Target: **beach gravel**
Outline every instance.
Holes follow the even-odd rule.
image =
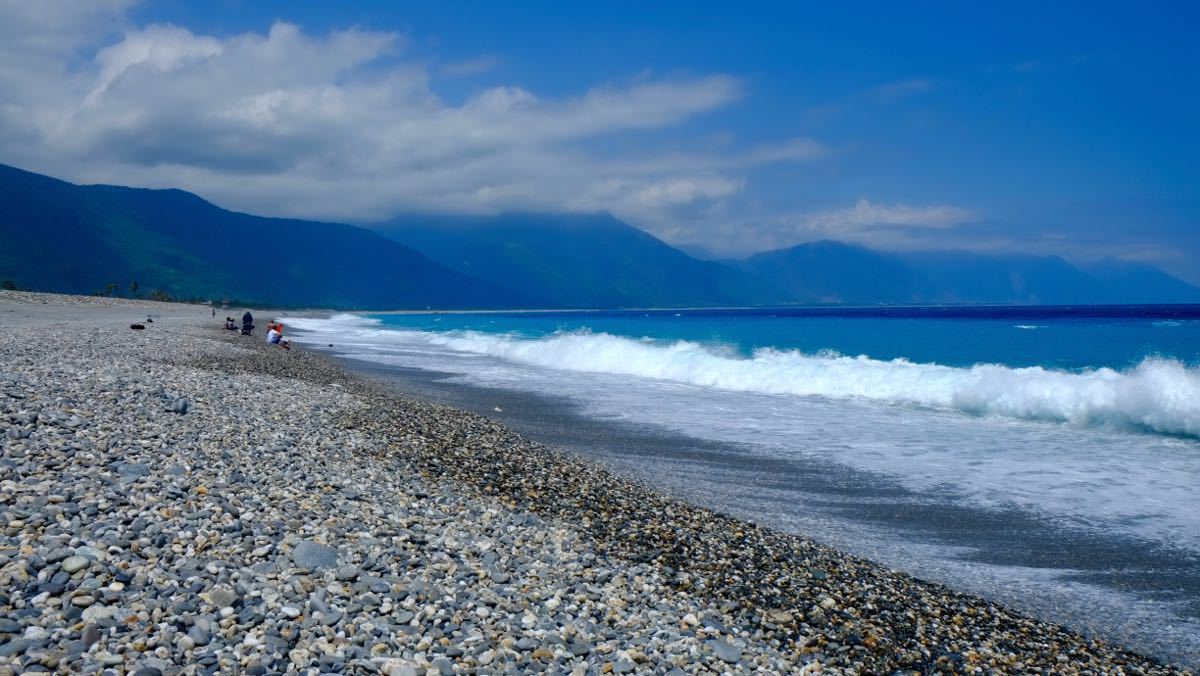
[[[258,674],[277,673],[485,674],[760,673],[1184,673],[1174,668],[810,542],[671,499],[581,459],[528,441],[491,419],[405,398],[377,383],[354,377],[318,354],[282,349],[217,329],[206,308],[4,292],[0,300],[0,673]],[[149,312],[158,315],[142,332],[127,327]]]

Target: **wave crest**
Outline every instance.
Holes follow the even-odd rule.
[[[524,365],[566,371],[616,374],[740,392],[868,400],[873,402],[953,410],[980,416],[995,416],[1200,437],[1200,370],[1172,359],[1150,357],[1126,371],[1107,368],[1075,372],[1034,367],[1014,368],[997,364],[980,364],[969,368],[896,360],[887,361],[823,351],[815,354],[765,348],[747,356],[726,345],[708,345],[687,341],[664,342],[648,338],[638,339],[580,330],[537,338],[470,331],[434,332],[380,328],[378,320],[351,315],[339,315],[327,320],[292,319],[293,326],[363,344],[448,351],[492,357]]]
[[[735,391],[856,399],[957,410],[972,414],[1069,423],[1084,426],[1109,426],[1200,437],[1200,370],[1170,359],[1148,358],[1130,370],[1099,369],[1082,372],[1052,370],[1039,367],[1015,368],[990,363],[963,368],[898,360],[884,361],[863,356],[851,357],[828,352],[815,355],[764,348],[747,357],[735,356],[731,351],[687,341],[665,343],[586,332],[563,333],[537,339],[473,332],[425,334],[427,343],[455,351],[486,355],[527,365],[571,371],[621,374]]]

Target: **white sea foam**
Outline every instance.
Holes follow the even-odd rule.
[[[435,332],[380,329],[376,320],[340,315],[324,321],[291,320],[300,329],[339,333],[352,340],[489,356],[513,363],[563,371],[614,374],[730,391],[860,400],[958,411],[974,415],[994,416],[1200,437],[1200,369],[1169,359],[1147,358],[1134,368],[1119,371],[1110,368],[1073,372],[1035,367],[1017,368],[985,363],[968,368],[896,360],[885,361],[826,352],[815,354],[764,348],[747,357],[726,346],[681,341],[667,342],[580,331],[535,338],[467,331]]]

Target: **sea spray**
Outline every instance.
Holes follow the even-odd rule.
[[[380,328],[378,320],[338,314],[329,320],[292,320],[300,329],[344,333],[344,339],[383,344],[400,344],[488,356],[523,365],[565,371],[614,374],[739,392],[865,400],[887,405],[905,405],[957,411],[973,415],[1005,417],[1193,437],[1200,437],[1200,369],[1170,358],[1148,357],[1129,369],[1100,368],[1071,371],[1038,366],[1018,368],[997,364],[979,364],[967,367],[843,355],[829,350],[813,353],[764,347],[744,356],[734,346],[681,340],[640,339],[582,330],[562,332],[540,337],[470,331],[434,332]]]

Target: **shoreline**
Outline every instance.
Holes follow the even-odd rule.
[[[0,547],[0,617],[18,617],[0,628],[8,649],[0,648],[0,665],[145,668],[167,673],[204,673],[233,667],[255,672],[320,669],[388,673],[525,670],[600,672],[799,671],[819,661],[824,672],[1042,670],[1062,672],[1186,673],[1056,626],[793,536],[681,502],[581,459],[531,442],[493,419],[401,396],[379,382],[352,375],[332,360],[309,350],[283,350],[221,332],[203,307],[185,306],[142,333],[127,329],[135,306],[98,308],[86,298],[61,298],[25,326],[1,313],[0,421],[7,425],[1,507],[9,523]],[[71,324],[89,340],[79,344],[44,340],[47,324]],[[0,294],[0,311],[24,301]]]
[[[889,478],[812,458],[801,459],[758,456],[751,446],[698,438],[667,428],[590,417],[571,398],[471,384],[450,373],[384,365],[336,355],[332,357],[349,371],[391,384],[405,396],[473,412],[494,419],[528,439],[569,452],[675,499],[789,533],[801,535],[836,549],[988,600],[1172,664],[1197,664],[1195,588],[1198,570],[1194,553],[1132,536],[1082,530],[1019,510],[996,512],[961,501],[948,501],[909,490]],[[915,552],[905,551],[904,542],[920,543]]]

